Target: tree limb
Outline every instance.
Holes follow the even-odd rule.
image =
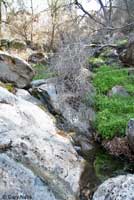
[[[78,2],[78,0],[75,0],[74,3],[77,7],[81,10],[89,17],[91,18],[89,19],[91,19],[97,23],[102,25],[105,26],[104,24],[93,17],[93,15],[92,15],[86,10],[84,8],[81,3]]]

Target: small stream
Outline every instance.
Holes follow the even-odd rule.
[[[89,151],[86,155],[82,155],[87,162],[86,168],[83,174],[81,184],[81,200],[91,200],[94,192],[100,184],[104,182],[107,179],[118,175],[122,175],[130,173],[134,173],[134,163],[130,163],[130,162],[122,158],[116,158],[110,155],[98,145],[96,144],[95,144],[93,149]]]
[[[93,193],[94,193],[99,185],[109,178],[121,175],[132,173],[134,174],[134,161],[133,163],[123,158],[115,158],[115,157],[108,154],[99,144],[95,143],[93,146],[92,151],[91,149],[88,153],[84,154],[82,152],[78,152],[87,162],[86,167],[83,174],[81,178],[81,193],[80,200],[92,200]],[[49,102],[49,98],[45,96],[45,103],[43,97],[43,103],[47,105],[46,106],[49,112],[54,115],[55,119],[56,117],[57,125],[58,129],[67,132],[71,131],[70,130],[70,124],[68,124],[67,120],[63,118],[64,117],[60,114],[55,112],[54,108],[52,106]],[[74,142],[77,147],[79,147],[79,145],[75,142]],[[76,150],[79,151],[81,150]]]

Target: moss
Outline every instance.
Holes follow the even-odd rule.
[[[95,107],[96,113],[96,119],[94,125],[100,135],[103,139],[110,139],[114,137],[115,136],[125,136],[126,125],[130,119],[130,118],[134,118],[134,96],[133,98],[134,92],[134,76],[129,76],[128,70],[126,69],[120,69],[116,67],[105,66],[101,66],[100,68],[96,70],[96,73],[93,80],[93,84],[96,88]],[[126,97],[124,96],[114,95],[111,97],[107,96],[107,94],[115,85],[122,85],[127,91],[130,95]]]
[[[37,106],[44,111],[46,111],[47,110],[44,105],[41,104]]]
[[[14,88],[13,84],[9,83],[4,83],[0,82],[0,86],[7,89],[9,92],[13,92],[14,90]]]
[[[14,86],[12,84],[8,83],[9,84],[5,84],[5,88],[10,92],[13,92],[14,90]]]
[[[90,57],[89,59],[89,63],[93,65],[104,64],[105,62],[104,58],[100,57],[96,58],[94,57]]]

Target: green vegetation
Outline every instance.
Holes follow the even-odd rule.
[[[13,92],[15,87],[11,84],[10,83],[6,83],[8,84],[5,84],[5,88],[10,92]]]
[[[119,46],[123,46],[127,45],[128,41],[128,39],[121,39],[117,40],[117,43],[115,43]]]
[[[110,47],[105,48],[103,51],[102,49],[102,54],[101,52],[100,57],[104,59],[105,58],[106,59],[112,52],[113,54],[113,49]]]
[[[96,158],[94,162],[94,167],[96,175],[103,183],[107,178],[108,180],[109,176],[116,176],[120,174],[125,173],[123,172],[129,170],[129,164],[128,166],[120,160],[116,159],[113,157],[109,155],[102,151],[103,152],[99,152],[96,156]]]
[[[39,108],[46,112],[47,110],[44,105],[41,104],[37,106],[39,107]]]
[[[104,139],[110,139],[114,137],[115,136],[124,136],[127,123],[128,123],[129,119],[134,117],[134,96],[133,98],[134,92],[134,74],[133,76],[128,74],[128,70],[116,67],[104,66],[102,66],[98,69],[96,69],[96,73],[93,80],[93,84],[96,88],[95,104],[95,108],[97,113],[95,124],[95,126],[98,132],[102,137]],[[122,85],[130,95],[131,96],[124,96],[114,95],[111,97],[107,96],[107,94],[115,85]]]
[[[14,87],[13,84],[9,83],[6,83],[0,82],[0,86],[7,89],[9,92],[13,92],[14,91]]]
[[[49,67],[42,64],[35,64],[37,65],[33,65],[33,67],[35,70],[36,74],[33,79],[34,80],[43,79],[47,79],[55,76],[56,75],[52,72],[50,72],[49,68],[47,68]]]
[[[89,63],[93,65],[97,65],[101,64],[101,65],[105,63],[105,62],[104,58],[100,57],[96,58],[94,57],[90,57],[89,59]]]
[[[133,78],[128,76],[128,70],[126,69],[118,68],[115,66],[109,67],[111,66],[104,65],[99,68],[100,69],[95,69],[96,75],[93,81],[94,86],[97,88],[97,92],[101,94],[106,94],[110,89],[116,85],[121,85],[130,90],[132,90],[132,88]],[[134,90],[134,87],[133,88]]]

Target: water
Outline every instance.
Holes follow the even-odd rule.
[[[134,173],[134,163],[131,163],[126,160],[122,158],[116,158],[110,155],[105,151],[98,145],[95,145],[94,148],[85,155],[82,155],[87,162],[86,168],[82,176],[81,187],[81,200],[91,200],[94,192],[101,183],[102,183],[109,178],[114,177],[118,175],[122,175],[130,173]]]

